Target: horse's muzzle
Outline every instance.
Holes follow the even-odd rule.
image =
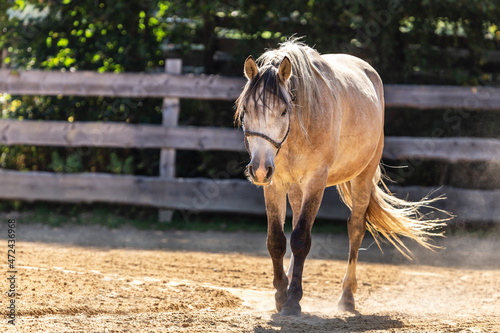
[[[274,165],[268,162],[260,163],[258,165],[255,169],[254,165],[253,160],[252,160],[247,167],[247,172],[250,180],[256,185],[265,186],[270,184],[274,173]]]

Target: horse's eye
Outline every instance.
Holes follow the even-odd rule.
[[[281,116],[285,116],[287,113],[287,109],[286,109],[282,112]]]

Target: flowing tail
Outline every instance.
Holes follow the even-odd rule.
[[[406,246],[400,238],[402,236],[415,240],[419,244],[428,249],[433,250],[438,247],[429,242],[429,236],[443,236],[443,232],[435,232],[435,230],[446,225],[445,221],[449,220],[454,217],[449,213],[432,207],[432,203],[446,198],[442,196],[434,198],[425,197],[421,200],[417,202],[411,202],[400,199],[396,197],[391,193],[382,179],[382,172],[379,166],[373,178],[373,187],[369,204],[366,215],[368,230],[373,236],[380,249],[380,239],[382,235],[385,238],[399,250],[407,258],[411,259],[412,252]],[[343,202],[352,210],[352,195],[350,183],[348,182],[337,185],[337,189]],[[423,208],[430,208],[442,212],[448,216],[447,218],[425,219],[425,216],[419,211]]]

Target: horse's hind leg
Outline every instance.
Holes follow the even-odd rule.
[[[373,184],[372,180],[375,169],[370,166],[362,172],[359,176],[352,180],[346,185],[351,186],[352,203],[353,205],[351,215],[348,221],[349,249],[349,256],[348,260],[347,271],[342,283],[343,292],[337,306],[343,311],[354,311],[355,307],[354,294],[357,288],[356,271],[356,266],[359,249],[366,231],[366,213],[370,200]]]

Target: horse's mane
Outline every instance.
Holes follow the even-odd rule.
[[[292,115],[298,122],[306,136],[312,120],[320,113],[326,111],[320,105],[325,89],[334,97],[332,84],[328,76],[332,73],[330,68],[317,51],[306,45],[297,38],[293,38],[281,44],[278,49],[270,50],[261,55],[257,60],[260,69],[259,74],[247,83],[242,93],[236,102],[235,120],[240,121],[243,114],[243,108],[250,98],[256,100],[261,99],[263,103],[267,103],[270,98],[277,98],[283,101],[290,109],[295,105],[295,111]],[[292,66],[292,74],[288,83],[288,89],[296,98],[295,102],[286,97],[286,91],[280,88],[278,74],[278,66],[286,55],[290,59]],[[256,89],[262,85],[261,90]],[[269,105],[263,105],[265,109]]]

